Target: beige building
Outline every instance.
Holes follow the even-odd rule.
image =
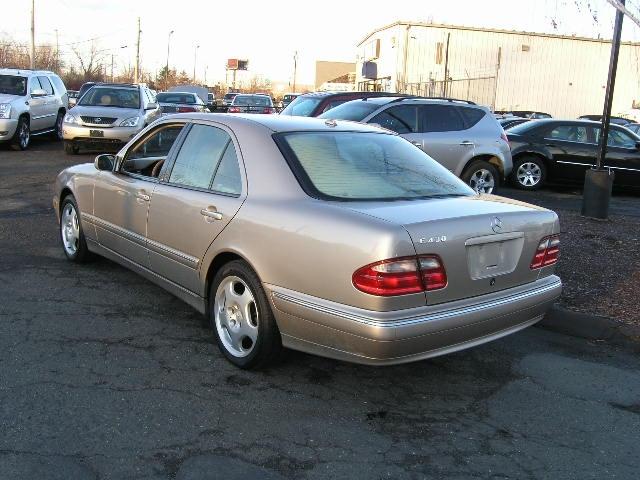
[[[602,112],[611,46],[610,40],[421,23],[396,22],[372,31],[357,45],[356,86],[358,90],[368,89],[436,96],[445,96],[472,100],[499,110],[534,110],[547,112],[556,117],[574,118],[584,114],[597,114]],[[625,42],[621,45],[613,107],[613,113],[625,113],[640,102],[640,43]]]
[[[355,72],[356,64],[352,62],[316,61],[315,89],[319,90],[323,84],[335,82],[345,84],[344,79]]]

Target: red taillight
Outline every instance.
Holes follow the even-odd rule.
[[[196,112],[197,111],[195,107],[187,107],[181,106],[177,108],[177,112],[180,113]]]
[[[271,114],[275,113],[275,108],[271,107],[265,107],[263,111],[264,114]]]
[[[228,109],[228,113],[240,113],[240,108],[238,107],[229,107]]]
[[[427,255],[416,257],[404,257],[380,261],[360,268],[353,275],[352,280],[355,287],[361,291],[375,296],[391,296],[402,295],[444,288],[447,283],[446,272],[439,257],[432,255]]]
[[[531,269],[536,269],[554,264],[558,262],[560,240],[559,235],[554,235],[543,238],[540,242],[535,253],[530,266]]]

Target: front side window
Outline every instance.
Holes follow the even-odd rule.
[[[459,131],[464,130],[465,126],[462,118],[455,105],[435,105],[424,105],[420,106],[422,123],[421,132],[436,132]]]
[[[4,94],[20,96],[25,96],[27,92],[27,79],[26,77],[10,75],[0,75],[0,94]]]
[[[568,141],[583,143],[588,143],[587,132],[587,128],[583,126],[569,125],[560,125],[551,130],[547,136],[549,139]]]
[[[231,140],[230,136],[223,130],[215,127],[195,124],[189,132],[177,156],[169,178],[169,183],[198,188],[209,188],[220,159]]]
[[[116,88],[104,86],[94,86],[87,91],[80,100],[79,105],[86,106],[98,106],[139,109],[140,107],[140,91],[136,88]]]
[[[293,132],[274,135],[276,140],[303,189],[311,196],[328,200],[393,200],[451,196],[473,195],[474,191],[453,174],[440,165],[425,153],[400,137],[388,134],[357,132]]]
[[[418,110],[416,106],[405,105],[390,108],[380,113],[371,119],[368,123],[378,124],[382,127],[393,131],[399,134],[403,134],[414,133],[418,131]]]
[[[153,177],[157,177],[173,145],[184,127],[183,123],[176,125],[167,125],[160,127],[142,139],[127,152],[122,168],[123,172]]]

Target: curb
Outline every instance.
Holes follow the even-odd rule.
[[[593,340],[605,341],[614,344],[632,345],[640,348],[640,326],[629,325],[611,318],[571,311],[557,305],[554,305],[537,325],[541,328],[567,335]]]

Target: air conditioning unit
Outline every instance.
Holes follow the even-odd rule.
[[[370,62],[363,62],[361,72],[361,76],[366,79],[378,79],[377,70],[377,63],[369,61]]]

